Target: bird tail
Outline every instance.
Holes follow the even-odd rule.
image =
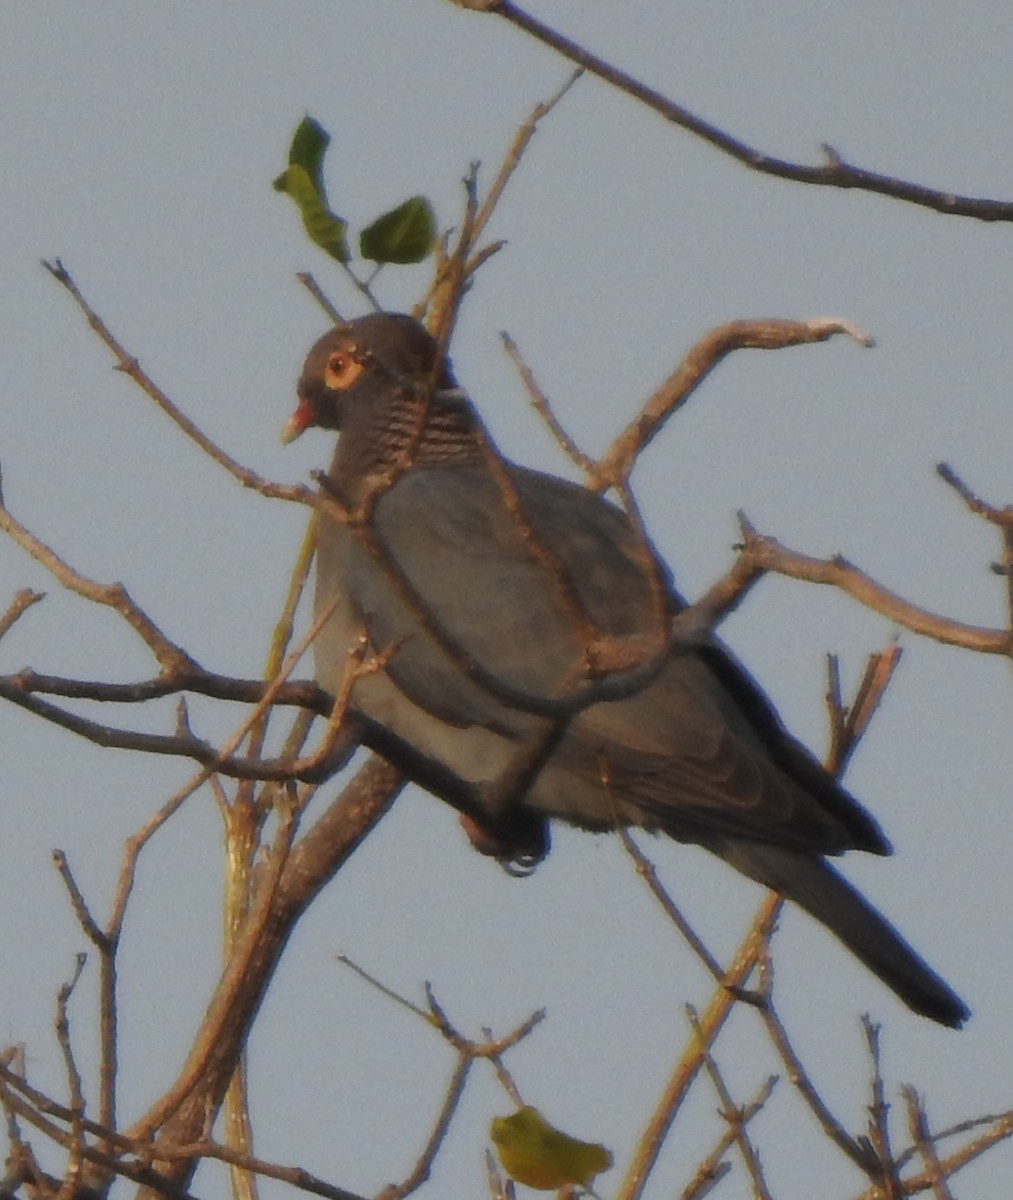
[[[734,842],[723,845],[717,853],[745,874],[798,904],[824,925],[913,1011],[949,1027],[959,1028],[970,1015],[970,1010],[940,976],[935,973],[888,921],[824,859],[769,844]]]

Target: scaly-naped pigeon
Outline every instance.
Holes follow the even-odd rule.
[[[289,440],[311,425],[340,430],[335,458],[322,484],[316,524],[316,612],[328,614],[314,644],[318,682],[336,695],[351,680],[349,707],[369,743],[459,810],[476,846],[505,860],[535,861],[546,852],[549,817],[600,832],[631,824],[705,847],[749,877],[791,899],[823,923],[913,1010],[945,1025],[959,1026],[969,1014],[965,1004],[824,858],[855,848],[885,855],[891,850],[876,822],[785,729],[759,686],[717,640],[682,636],[672,620],[684,606],[653,549],[624,512],[584,487],[514,465],[498,455],[430,335],[408,315],[375,313],[334,328],[311,348],[298,384],[299,405],[285,430]]]

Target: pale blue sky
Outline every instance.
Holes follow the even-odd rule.
[[[295,124],[309,111],[334,133],[326,174],[333,204],[357,226],[416,190],[429,194],[444,227],[459,220],[462,174],[478,158],[488,178],[530,107],[556,90],[569,68],[502,22],[434,0],[290,0],[252,5],[34,2],[0,7],[0,388],[0,460],[9,508],[86,574],[125,582],[163,627],[211,668],[251,675],[259,669],[305,519],[301,510],[244,493],[175,432],[123,378],[38,259],[60,255],[106,320],[171,397],[235,455],[276,480],[301,481],[331,453],[323,434],[284,451],[277,440],[303,353],[326,323],[293,274],[309,268],[349,314],[357,298],[302,234],[293,207],[270,189]],[[477,281],[453,346],[458,372],[509,454],[555,471],[566,466],[527,408],[496,333],[511,331],[570,427],[599,450],[701,331],[731,317],[845,315],[878,337],[872,352],[845,341],[727,361],[644,459],[637,481],[652,531],[684,591],[695,596],[730,563],[737,508],[794,548],[820,556],[840,551],[913,601],[970,622],[1004,621],[997,541],[933,475],[941,457],[995,503],[1011,502],[1011,232],[870,196],[802,187],[752,174],[595,81],[583,79],[543,126],[490,231],[510,244]],[[682,1002],[707,999],[704,976],[655,911],[614,840],[558,831],[554,853],[530,881],[509,880],[467,848],[448,809],[410,791],[306,918],[252,1036],[258,1151],[368,1195],[410,1168],[452,1061],[432,1033],[332,964],[339,949],[416,999],[426,978],[461,1027],[505,1029],[544,1004],[550,1019],[509,1061],[526,1098],[567,1128],[607,1142],[622,1165],[683,1036]],[[894,860],[849,859],[846,869],[968,1000],[976,1015],[960,1035],[911,1016],[814,924],[789,911],[777,941],[779,1002],[830,1101],[854,1131],[866,1118],[859,1012],[882,1019],[888,1076],[918,1084],[938,1125],[1013,1104],[1009,948],[1013,926],[1009,666],[904,635],[905,658],[891,694],[847,778],[896,843]],[[532,11],[766,152],[816,161],[822,141],[861,165],[954,190],[1013,199],[1009,15],[1002,5],[923,3],[618,4],[615,0],[532,0]],[[7,707],[2,710],[0,945],[5,965],[0,1034],[26,1044],[37,1083],[59,1090],[62,1071],[50,1031],[53,997],[81,943],[48,856],[63,847],[100,914],[109,899],[122,842],[189,773],[185,765],[100,751]],[[214,980],[220,859],[217,819],[205,795],[193,800],[147,855],[124,945],[124,1116],[133,1117],[172,1077]],[[849,681],[893,629],[843,596],[771,578],[724,629],[797,733],[818,751],[825,743],[823,653],[840,651]],[[63,594],[16,548],[0,543],[0,608],[25,584],[51,593],[3,642],[1,666],[126,680],[151,670],[122,624]],[[657,841],[648,846],[665,878],[717,952],[729,953],[756,897],[749,885],[695,851]],[[756,1130],[777,1196],[789,1199],[857,1193],[862,1180],[835,1159],[799,1161],[793,1150],[809,1128],[785,1085]],[[483,1131],[506,1099],[481,1071],[430,1188],[434,1195],[481,1192]],[[702,1088],[663,1162],[652,1194],[673,1195],[717,1135],[716,1099]],[[741,1100],[775,1067],[748,1011],[730,1027],[720,1055]],[[1009,1150],[955,1181],[955,1196],[999,1196],[1012,1168]],[[381,277],[378,292],[390,308],[412,304],[428,278],[425,266]],[[87,1064],[91,1005],[81,994],[75,1026]],[[170,710],[106,715],[167,729]],[[194,704],[206,732],[222,734],[232,721]],[[223,1195],[223,1181],[208,1174],[196,1192]],[[747,1195],[741,1173],[719,1195]]]

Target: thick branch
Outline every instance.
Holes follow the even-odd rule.
[[[200,1141],[209,1114],[218,1111],[253,1021],[289,937],[301,914],[338,870],[393,801],[404,783],[396,768],[376,757],[370,759],[327,811],[293,848],[264,915],[252,914],[246,930],[239,938],[211,1001],[199,1035],[176,1084],[126,1136],[143,1139],[157,1133],[173,1144]],[[197,1164],[188,1161],[164,1164],[164,1173],[183,1187]]]

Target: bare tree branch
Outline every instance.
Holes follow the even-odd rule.
[[[169,1145],[160,1141],[159,1150],[168,1161],[180,1160],[184,1161],[206,1158],[218,1160],[251,1173],[287,1183],[299,1190],[331,1200],[365,1200],[358,1194],[331,1184],[300,1167],[288,1167],[266,1161],[209,1140],[201,1140],[187,1144]]]
[[[874,341],[850,322],[839,318],[815,318],[804,320],[792,320],[780,318],[756,318],[731,321],[707,332],[690,350],[676,368],[649,399],[636,417],[619,435],[589,474],[586,485],[597,491],[603,491],[627,480],[638,457],[660,431],[672,414],[680,408],[715,367],[732,351],[740,349],[777,349],[825,341],[838,334],[845,334],[868,348]]]
[[[960,495],[969,509],[986,520],[1004,529],[1013,528],[1013,505],[995,506],[981,499],[957,474],[946,462],[939,462],[936,467],[937,474]]]
[[[873,172],[848,163],[829,145],[823,143],[824,163],[815,166],[796,163],[769,155],[751,146],[709,122],[591,52],[522,9],[512,0],[450,0],[459,7],[473,11],[498,15],[584,69],[649,107],[665,119],[698,137],[752,170],[799,183],[876,193],[930,209],[943,214],[969,217],[984,221],[1013,221],[1013,202],[960,195]]]
[[[176,644],[168,639],[132,599],[121,583],[100,584],[80,574],[16,520],[6,507],[0,502],[0,530],[8,535],[24,550],[50,572],[58,582],[68,590],[94,603],[114,609],[132,627],[154,656],[165,674],[200,670],[198,664]]]
[[[0,616],[0,637],[1,639],[28,609],[45,598],[45,593],[35,592],[26,588],[18,591],[14,597],[6,612]]]
[[[200,1139],[207,1115],[218,1110],[277,962],[298,919],[392,803],[405,781],[397,770],[376,756],[367,761],[333,804],[288,852],[276,885],[262,891],[227,962],[187,1062],[173,1086],[128,1133],[130,1138],[148,1138],[156,1131],[171,1144]],[[178,1183],[190,1180],[196,1161],[165,1163],[165,1174]]]
[[[115,368],[126,375],[193,441],[210,457],[227,471],[245,487],[269,497],[289,500],[311,505],[313,501],[313,493],[307,488],[273,484],[239,463],[213,442],[144,372],[137,358],[129,354],[101,318],[84,297],[74,280],[58,258],[53,262],[43,261],[43,265],[53,278],[66,289],[83,313],[89,325],[116,358]]]
[[[904,1192],[892,1147],[888,1118],[890,1107],[885,1098],[885,1089],[881,1069],[880,1040],[880,1027],[866,1015],[863,1021],[872,1068],[869,1113],[869,1142],[876,1155],[877,1161],[876,1183],[880,1186],[883,1200],[901,1200]]]
[[[410,1172],[401,1182],[383,1189],[375,1200],[401,1200],[415,1191],[429,1179],[434,1161],[447,1136],[454,1115],[458,1109],[469,1074],[475,1062],[474,1057],[462,1051],[458,1055],[452,1075],[447,1085],[443,1101],[439,1108],[430,1134],[422,1151]]]
[[[936,1200],[954,1200],[953,1195],[947,1184],[944,1170],[937,1153],[935,1139],[929,1130],[927,1117],[920,1097],[914,1087],[906,1086],[901,1090],[907,1106],[909,1130],[914,1144],[925,1164],[925,1170],[931,1181],[932,1192]]]
[[[838,661],[836,655],[828,656],[828,691],[827,700],[831,729],[830,747],[826,760],[827,769],[836,775],[842,774],[876,712],[901,658],[901,648],[895,639],[885,651],[871,654],[867,660],[865,672],[854,699],[850,705],[844,705],[841,699]]]
[[[639,1200],[657,1161],[672,1124],[692,1084],[704,1065],[704,1053],[717,1036],[735,1006],[739,989],[743,988],[763,953],[784,902],[775,894],[769,893],[762,903],[726,977],[726,985],[715,993],[700,1019],[700,1033],[687,1048],[674,1068],[651,1117],[644,1127],[621,1184],[616,1192],[616,1200]]]
[[[763,1015],[768,1034],[784,1065],[791,1083],[798,1091],[829,1139],[833,1141],[849,1159],[868,1175],[875,1170],[876,1161],[864,1144],[849,1134],[833,1114],[814,1084],[792,1045],[787,1032],[772,1003],[768,1003]]]
[[[85,1108],[81,1074],[76,1062],[72,1044],[68,1008],[69,1002],[83,971],[87,958],[84,953],[78,953],[75,970],[70,980],[60,987],[57,1002],[57,1012],[55,1024],[57,1040],[65,1066],[70,1104],[70,1131],[68,1147],[68,1163],[62,1183],[56,1200],[70,1200],[84,1172],[84,1152],[86,1144],[82,1124]]]
[[[497,241],[481,247],[477,245],[541,122],[565,96],[582,72],[577,71],[548,99],[535,105],[526,120],[519,128],[484,199],[479,202],[477,190],[478,163],[474,164],[465,180],[466,209],[454,250],[449,249],[449,233],[438,248],[436,266],[429,287],[412,312],[418,318],[428,312],[428,326],[436,335],[442,351],[446,349],[456,318],[456,310],[474,275],[489,258],[500,250],[505,243]]]
[[[1007,609],[1011,631],[1013,628],[1013,504],[999,507],[986,502],[979,497],[959,478],[954,470],[945,463],[938,463],[936,469],[941,478],[958,493],[970,510],[1000,529],[1002,538],[1003,550],[1002,562],[992,568],[1006,579]]]
[[[362,1199],[298,1168],[280,1166],[254,1157],[244,1104],[243,1053],[251,1027],[297,920],[393,802],[408,773],[456,802],[455,782],[379,728],[347,711],[352,680],[383,665],[383,655],[352,654],[342,694],[331,698],[314,685],[288,681],[300,651],[286,655],[310,556],[307,540],[270,648],[264,680],[229,679],[206,671],[159,630],[119,584],[102,585],[81,576],[0,509],[0,525],[73,592],[117,611],[143,640],[160,666],[158,678],[129,685],[65,680],[28,671],[0,680],[0,696],[99,744],[189,757],[203,768],[127,841],[110,919],[104,929],[93,917],[64,857],[56,858],[80,926],[101,953],[101,1120],[89,1121],[66,1020],[71,986],[61,992],[59,1042],[67,1071],[68,1106],[57,1106],[0,1066],[0,1091],[22,1180],[46,1199],[68,1200],[89,1184],[119,1174],[160,1195],[182,1198],[202,1157],[225,1162],[251,1199],[259,1175],[332,1200]],[[745,545],[729,573],[671,624],[668,598],[627,482],[639,455],[727,352],[743,347],[776,348],[847,334],[870,344],[848,321],[732,321],[701,339],[596,464],[559,427],[528,371],[525,380],[550,426],[596,490],[615,489],[640,536],[644,571],[652,584],[657,630],[642,646],[607,645],[560,565],[545,550],[490,442],[487,457],[518,526],[555,582],[583,642],[582,677],[560,698],[545,699],[546,730],[504,784],[507,800],[521,794],[573,714],[584,706],[635,691],[679,640],[703,639],[764,573],[771,571],[836,586],[892,619],[930,637],[990,653],[1010,653],[1011,634],[960,624],[921,610],[883,588],[840,557],[825,562],[794,553],[744,525]],[[226,823],[230,876],[224,965],[205,1017],[175,1082],[124,1137],[116,1124],[116,955],[141,850],[198,786],[209,782]],[[795,1082],[839,1148],[871,1175],[877,1165],[832,1117],[799,1064],[772,1012],[767,951],[781,902],[768,895],[728,972],[710,955],[660,887],[648,861],[637,852],[638,867],[720,985],[675,1068],[630,1162],[620,1200],[638,1200],[679,1109],[702,1069],[710,1075],[730,1125],[685,1195],[701,1196],[723,1175],[726,1148],[737,1141],[758,1198],[769,1195],[746,1124],[774,1089],[772,1078],[749,1107],[734,1104],[714,1054],[717,1040],[736,1000],[759,1006]],[[871,190],[950,213],[1003,221],[1013,217],[1013,205],[951,196],[853,168],[827,147],[827,163],[811,169],[769,158],[697,118],[529,16],[510,0],[455,0],[460,6],[498,14],[755,170],[809,183]],[[575,82],[575,74],[553,97],[532,109],[483,198],[475,165],[464,180],[465,208],[455,242],[447,235],[430,292],[429,323],[442,349],[447,346],[461,301],[474,272],[504,244],[479,242],[538,125]],[[517,1102],[521,1096],[501,1057],[543,1019],[538,1011],[505,1037],[474,1041],[455,1028],[427,985],[428,1010],[401,998],[357,968],[360,974],[434,1027],[454,1052],[453,1070],[422,1151],[404,1180],[380,1193],[384,1200],[402,1200],[428,1178],[476,1060],[488,1059]],[[211,746],[191,731],[183,703],[173,736],[113,729],[42,699],[43,694],[74,700],[134,702],[185,692],[254,705],[224,747]],[[243,485],[265,495],[339,511],[330,496],[268,482],[235,461],[202,432],[152,381],[88,303],[60,261],[45,266],[71,296],[116,363],[184,433]],[[850,708],[843,703],[837,678],[829,688],[832,725],[831,767],[840,770],[861,738],[900,652],[876,655]],[[912,1094],[912,1132],[926,1169],[921,1178],[945,1200],[945,1177],[983,1148],[1011,1134],[1008,1118],[943,1162],[935,1150],[944,1133],[929,1138]],[[390,759],[372,757],[309,830],[299,831],[315,786],[359,740]],[[69,1153],[64,1182],[45,1178],[16,1128],[19,1115]],[[883,1082],[870,1026],[874,1061],[873,1128],[891,1195],[900,1196],[899,1164],[888,1143]],[[975,512],[1003,528],[1013,613],[1013,515],[978,501],[952,474],[946,477]],[[445,647],[456,663],[505,702],[522,708],[542,700],[509,693],[445,636]],[[279,758],[264,758],[268,721],[280,704],[301,707]],[[40,596],[22,591],[0,618],[1,637]],[[224,1147],[210,1135],[228,1089],[233,1097]],[[304,753],[314,713],[329,718],[316,752]],[[440,643],[439,621],[420,601],[419,622]],[[302,279],[335,321],[341,318],[311,278]],[[348,272],[359,292],[378,308],[369,284]],[[421,408],[423,423],[436,381],[436,367]],[[365,524],[366,510],[335,518]],[[495,1191],[513,1199],[513,1185],[495,1182]],[[758,968],[760,992],[744,991]],[[240,780],[231,797],[222,779]]]
[[[747,1123],[746,1108],[736,1105],[723,1075],[709,1047],[704,1043],[696,1011],[690,1005],[688,1009],[689,1019],[693,1030],[703,1045],[704,1065],[722,1105],[721,1113],[728,1125],[731,1136],[737,1146],[752,1185],[753,1194],[756,1200],[774,1200],[764,1177],[759,1155],[746,1128]],[[768,1096],[776,1083],[776,1077],[770,1077],[764,1087]]]
[[[970,625],[937,615],[911,603],[876,582],[840,554],[824,560],[791,551],[773,538],[757,534],[744,515],[739,513],[745,544],[743,554],[751,569],[772,572],[793,578],[834,586],[852,596],[866,607],[887,617],[898,625],[943,643],[991,654],[1009,654],[1012,642],[1009,631]]]
[[[586,475],[591,476],[596,469],[596,462],[583,452],[567,432],[555,414],[547,397],[538,385],[533,372],[526,362],[512,337],[505,331],[501,331],[500,337],[527,391],[533,407],[542,419],[565,454]]]
[[[625,850],[634,862],[637,873],[641,876],[669,919],[676,927],[716,982],[725,987],[725,973],[719,962],[710,952],[661,883],[655,866],[642,851],[627,828],[621,825],[616,828]]]

